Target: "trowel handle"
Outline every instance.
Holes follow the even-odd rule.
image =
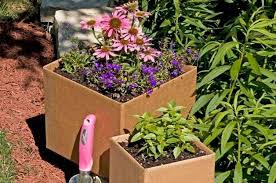
[[[84,120],[81,130],[80,136],[79,149],[79,170],[82,171],[87,171],[85,172],[91,171],[91,170],[93,163],[93,159],[92,155],[93,151],[94,135],[94,131],[96,119],[95,115],[88,115]]]

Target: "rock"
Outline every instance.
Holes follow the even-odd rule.
[[[71,10],[84,9],[88,9],[98,7],[105,7],[109,5],[112,1],[110,0],[42,0],[41,4],[40,13],[41,18],[41,22],[52,22],[53,24],[55,12],[58,10]]]
[[[56,43],[57,53],[58,57],[63,55],[65,53],[74,48],[75,43],[72,43],[72,39],[77,39],[81,41],[83,41],[87,43],[92,43],[96,41],[93,35],[90,31],[81,30],[80,25],[80,21],[84,20],[88,20],[93,17],[99,16],[103,14],[111,11],[111,9],[109,8],[92,8],[90,9],[81,9],[69,11],[60,10],[56,11],[55,18],[54,28],[54,32],[56,39]]]

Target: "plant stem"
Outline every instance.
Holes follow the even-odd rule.
[[[241,146],[240,135],[241,131],[240,126],[240,121],[237,122],[238,130],[238,162],[240,162],[240,158],[241,154],[240,155],[241,150]]]
[[[93,35],[100,45],[103,46],[103,45],[99,40],[96,35],[95,32],[94,27],[92,30]]]

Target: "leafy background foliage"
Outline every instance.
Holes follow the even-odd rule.
[[[240,183],[244,182],[253,183],[259,183],[263,182],[274,183],[276,178],[276,124],[276,40],[276,2],[271,0],[168,0],[138,0],[144,10],[152,11],[152,19],[144,24],[148,33],[160,39],[169,38],[177,44],[178,51],[188,46],[200,49],[201,58],[197,64],[199,72],[197,89],[198,99],[191,112],[189,120],[193,121],[199,137],[216,152],[216,166],[217,174],[216,183],[229,182]]]

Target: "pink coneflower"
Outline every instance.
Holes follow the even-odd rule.
[[[134,14],[135,17],[138,18],[148,18],[151,14],[149,12],[141,11],[136,11]]]
[[[92,20],[84,21],[84,20],[80,22],[81,28],[82,29],[86,30],[94,28],[96,25],[97,27],[97,21],[94,19],[90,19]]]
[[[142,37],[138,37],[134,40],[133,45],[134,43],[134,49],[138,51],[139,51],[144,48],[149,46],[153,44],[150,43],[151,39],[151,38]]]
[[[93,55],[94,55],[99,58],[105,58],[107,60],[111,59],[110,58],[110,56],[116,56],[116,55],[113,51],[109,46],[102,46],[101,48],[96,50]]]
[[[138,2],[139,1],[135,1],[133,2],[129,2],[122,5],[122,7],[128,11],[129,12],[133,12],[137,11],[139,7]]]
[[[161,52],[157,50],[150,47],[147,47],[147,48],[143,50],[143,51],[138,54],[139,58],[143,59],[145,62],[150,61],[154,62],[156,57],[159,57],[161,54]]]
[[[115,10],[122,14],[127,14],[128,11],[126,10],[128,9],[122,6],[117,6],[119,7],[115,7]]]
[[[126,16],[126,15],[123,14],[117,11],[114,11],[111,16],[109,15],[107,15],[103,16],[102,20],[100,21],[100,25],[103,30],[106,31],[108,37],[110,37],[115,34],[119,32],[118,31],[125,29],[128,29],[130,27],[130,23]]]
[[[123,48],[126,53],[127,53],[128,50],[133,51],[134,49],[133,50],[134,45],[132,43],[131,44],[129,40],[122,39],[120,40],[113,40],[113,44],[112,47],[114,48],[113,51],[121,51]]]
[[[133,41],[139,36],[140,38],[143,34],[142,29],[139,27],[131,27],[130,29],[126,29],[122,30],[122,36],[124,39],[128,39],[132,41]]]

